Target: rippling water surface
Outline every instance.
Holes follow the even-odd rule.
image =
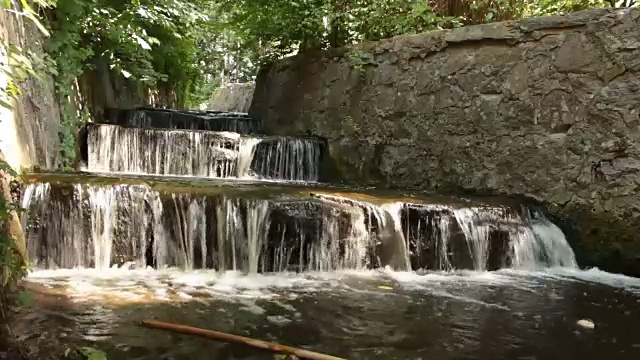
[[[231,272],[162,270],[99,270],[37,270],[27,279],[36,294],[33,311],[19,313],[12,326],[19,337],[42,358],[57,345],[90,345],[106,350],[110,359],[185,359],[273,359],[270,354],[241,346],[139,327],[139,320],[154,320],[184,324],[268,340],[353,359],[640,359],[640,280],[593,270],[585,271],[558,269],[535,273],[509,271],[489,272],[428,273],[377,271],[258,275],[249,276]],[[579,327],[576,322],[584,318],[593,320],[597,326],[590,330]]]

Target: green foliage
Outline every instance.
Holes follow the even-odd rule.
[[[361,51],[350,51],[347,56],[349,61],[350,67],[358,72],[362,76],[364,76],[366,72],[365,65],[369,64],[371,55]]]
[[[28,307],[33,305],[34,299],[31,293],[30,293],[24,291],[20,292],[16,295],[16,304],[19,306],[24,307]]]
[[[107,356],[105,352],[95,348],[91,347],[70,347],[65,350],[64,357],[68,359],[75,359],[98,360],[107,360]]]
[[[258,61],[262,62],[288,55],[294,52],[338,47],[356,42],[379,39],[402,34],[423,32],[429,30],[454,26],[458,23],[453,18],[436,14],[432,9],[429,1],[385,0],[222,0],[221,10],[226,14],[224,18],[226,28],[232,30],[238,42],[244,44],[243,48],[254,49],[258,52]]]
[[[0,241],[0,269],[1,273],[0,284],[0,289],[16,282],[27,274],[28,269],[17,249],[14,238],[5,238]],[[5,204],[0,204],[0,207],[5,206]]]
[[[12,219],[13,215],[21,212],[22,208],[10,198],[5,198],[4,194],[0,194],[0,289],[4,288],[8,285],[14,283],[25,275],[28,270],[25,260],[19,250],[17,239],[10,236],[9,227],[9,223]],[[0,160],[0,177],[8,176],[17,177],[18,175],[4,160]]]
[[[486,23],[508,20],[515,20],[520,18],[525,14],[527,7],[534,0],[436,0],[430,0],[435,12],[443,16],[448,16],[456,18],[463,25]]]
[[[14,213],[19,213],[23,210],[11,199],[6,199],[5,196],[0,196],[0,286],[0,290],[25,276],[28,270],[25,260],[19,249],[17,242],[18,240],[9,235],[9,223],[12,219]],[[6,173],[12,175],[17,175],[13,170],[9,171],[10,167],[4,161],[0,161],[3,169],[7,169]]]
[[[12,102],[18,98],[21,94],[18,83],[30,77],[39,78],[38,74],[39,67],[45,64],[42,60],[37,58],[34,54],[4,40],[0,40],[0,79],[5,79],[0,84],[0,107],[11,110],[13,107]],[[22,17],[26,18],[46,34],[46,30],[38,20],[34,11],[26,0],[21,0],[19,4],[9,0],[2,0],[0,3],[0,10],[18,18]]]
[[[252,64],[268,62],[297,52],[331,48],[364,41],[372,41],[403,34],[413,34],[436,29],[507,20],[517,20],[527,16],[548,15],[580,10],[585,8],[609,6],[608,1],[600,0],[427,0],[419,1],[399,0],[219,0],[218,17],[224,25],[226,41],[218,44],[223,48],[229,49],[229,45],[239,43],[244,51],[239,54],[239,58],[251,58]]]
[[[112,82],[149,94],[148,102],[156,105],[197,107],[211,95],[204,93],[220,82],[216,78],[223,53],[217,45],[224,36],[224,32],[216,18],[217,1],[183,0],[142,0],[125,2],[117,0],[58,0],[56,7],[49,18],[52,36],[48,44],[48,53],[55,59],[57,71],[56,86],[62,113],[62,124],[60,135],[64,166],[72,166],[76,156],[75,135],[82,124],[91,120],[91,110],[83,97],[82,76],[94,71],[101,72],[108,71]]]
[[[384,0],[367,0],[365,1],[355,1],[350,9],[348,18],[353,20],[347,21],[349,32],[355,34],[350,42],[357,41],[377,40],[403,34],[414,34],[437,29],[449,28],[459,25],[459,21],[454,17],[438,15],[433,9],[432,4],[428,1]]]
[[[616,0],[429,0],[435,12],[441,15],[454,17],[460,20],[461,24],[476,24],[508,20],[517,20],[525,17],[554,15],[583,10],[591,8],[614,7],[620,7],[631,6],[633,1],[628,0],[624,1]]]
[[[539,0],[530,2],[526,10],[526,16],[539,16],[559,14],[583,10],[593,8],[611,7],[612,5],[609,1],[603,0],[564,0],[560,1],[554,0]]]
[[[23,53],[22,49],[18,47],[3,41],[0,41],[0,47],[6,55],[6,61],[0,62],[0,71],[7,80],[5,84],[0,91],[0,106],[7,108],[12,109],[11,101],[18,98],[21,92],[17,84],[21,81],[25,79],[30,75],[35,75],[31,62]]]
[[[115,0],[58,0],[54,19],[51,23],[53,36],[49,44],[51,53],[58,53],[58,70],[68,78],[81,76],[83,70],[93,69],[96,58],[107,60],[110,70],[120,74],[125,78],[130,78],[153,86],[159,81],[167,81],[169,76],[184,73],[185,69],[168,68],[176,58],[180,58],[180,65],[187,64],[182,60],[192,60],[185,51],[194,49],[193,40],[190,36],[191,29],[206,19],[191,3],[177,0],[124,2]]]

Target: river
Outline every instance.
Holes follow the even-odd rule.
[[[304,348],[350,359],[604,359],[639,359],[640,352],[640,279],[611,274],[594,269],[585,271],[559,268],[536,272],[501,270],[494,272],[463,271],[451,272],[396,272],[388,270],[314,272],[303,274],[289,273],[246,275],[235,272],[160,270],[145,269],[129,270],[115,268],[110,270],[42,270],[31,273],[27,280],[36,295],[32,310],[19,312],[11,327],[35,357],[44,359],[55,347],[90,345],[106,351],[110,360],[176,360],[273,359],[272,355],[246,347],[141,327],[138,322],[145,320],[172,322],[237,334]],[[595,329],[583,328],[576,323],[582,319],[592,319]]]

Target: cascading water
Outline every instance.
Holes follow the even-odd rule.
[[[256,149],[256,145],[260,142],[259,138],[246,137],[241,139],[237,159],[237,177],[243,179],[247,178],[251,178],[251,173],[250,175],[251,168],[255,154]]]
[[[131,128],[101,124],[87,126],[86,136],[87,152],[87,172],[187,176],[209,178],[261,178],[277,180],[317,181],[319,177],[320,143],[317,139],[299,139],[284,137],[271,137],[263,138],[244,136],[231,132],[221,132],[143,128]]]
[[[368,203],[333,195],[315,194],[319,198],[338,203],[348,203],[361,208],[368,214],[368,230],[376,240],[377,266],[390,266],[395,269],[404,270],[423,268],[442,270],[450,270],[456,268],[469,268],[480,271],[491,270],[507,267],[522,269],[539,269],[550,266],[577,267],[574,254],[561,230],[541,214],[525,208],[523,213],[508,208],[480,206],[470,207],[453,207],[439,204],[421,205],[398,202],[374,206]]]
[[[320,150],[320,142],[314,139],[301,139],[284,137],[282,138],[274,138],[262,141],[256,145],[254,160],[254,169],[259,176],[270,179],[285,179],[303,181],[318,181],[319,176]]]
[[[578,268],[574,253],[568,243],[562,230],[541,214],[541,213],[524,208],[526,219],[530,227],[525,229],[526,235],[518,239],[513,245],[514,259],[514,266],[519,268],[528,269],[539,269],[541,263],[552,267]]]
[[[384,233],[383,242],[383,252],[386,258],[384,264],[398,270],[407,271],[411,270],[411,265],[409,257],[408,248],[401,225],[401,212],[405,204],[401,202],[394,202],[396,203],[385,204],[380,207],[384,212],[382,218],[383,220],[380,227],[382,235]]]
[[[143,186],[128,186],[126,191],[122,195],[131,206],[125,207],[121,207],[121,212],[127,212],[124,214],[115,214],[114,216],[121,221],[129,221],[128,225],[118,227],[122,231],[114,233],[114,237],[120,237],[129,241],[119,243],[120,248],[113,253],[120,254],[133,254],[124,259],[115,259],[115,263],[125,263],[127,260],[130,267],[140,268],[144,268],[148,265],[146,259],[146,254],[149,249],[147,240],[153,237],[151,230],[148,225],[152,221],[152,215],[162,210],[157,208],[160,205],[155,193]],[[156,207],[150,214],[147,210],[147,205]]]
[[[50,185],[49,183],[43,183],[39,184],[33,185],[28,185],[25,189],[22,195],[22,200],[20,204],[21,208],[29,211],[30,206],[32,202],[37,203],[41,202],[49,197]],[[23,229],[27,229],[27,223],[29,218],[28,212],[21,215],[21,225]]]
[[[489,239],[491,228],[491,223],[483,220],[482,215],[488,215],[488,212],[482,211],[478,211],[478,209],[463,208],[454,210],[455,217],[467,241],[473,260],[474,269],[481,270],[486,270],[486,265],[489,254],[489,247],[490,243]]]
[[[109,188],[97,187],[92,186],[87,188],[89,195],[89,201],[91,208],[90,216],[91,220],[91,237],[93,241],[94,249],[94,265],[96,269],[106,269],[110,267],[113,241],[112,235],[115,218],[114,214],[116,204],[115,200],[116,194],[122,187]]]
[[[196,259],[200,262],[199,267],[203,267],[206,262],[207,253],[206,232],[207,225],[206,206],[205,199],[203,198],[189,196],[188,194],[171,194],[167,211],[172,210],[169,214],[173,220],[168,222],[169,218],[165,218],[163,224],[153,224],[164,228],[163,234],[171,233],[171,238],[155,238],[153,240],[164,244],[161,248],[169,249],[162,252],[163,259],[158,260],[162,267],[174,265],[189,270],[196,268]]]
[[[239,204],[235,201],[231,199],[223,199],[218,207],[216,207],[217,231],[217,236],[218,262],[217,260],[218,269],[224,270],[229,269],[236,269],[238,266],[236,252],[236,240],[244,233],[243,224],[239,208]]]
[[[409,253],[413,256],[412,268],[422,268],[437,269],[446,271],[454,269],[452,256],[456,251],[452,238],[451,228],[453,223],[455,223],[455,218],[450,214],[451,208],[440,205],[409,205],[407,207],[403,222],[403,226],[406,230],[405,237],[407,241]],[[410,226],[410,224],[415,224],[415,226]]]
[[[372,204],[338,196],[322,194],[315,194],[318,198],[335,203],[352,206],[350,207],[355,208],[362,209],[363,213],[362,219],[369,218],[368,226],[364,227],[369,234],[368,238],[374,239],[374,246],[377,248],[375,252],[377,259],[373,262],[379,266],[388,266],[394,269],[405,271],[411,270],[411,263],[409,255],[408,245],[402,227],[401,214],[404,209],[405,203],[401,202],[386,203],[380,206],[376,206]]]
[[[538,212],[497,206],[431,204],[390,201],[369,202],[361,198],[319,193],[290,196],[251,196],[211,193],[158,191],[148,185],[74,185],[35,183],[25,189],[22,205],[31,211],[21,219],[29,237],[28,251],[37,266],[47,268],[91,267],[105,269],[114,265],[133,267],[179,267],[185,269],[210,268],[248,272],[293,271],[321,271],[386,267],[402,271],[423,268],[433,270],[471,269],[482,271],[504,268],[533,269],[549,266],[576,267],[575,257],[561,230]],[[140,108],[115,111],[105,124],[87,124],[81,149],[88,172],[207,178],[258,179],[316,182],[320,179],[320,163],[323,157],[323,141],[315,138],[247,136],[259,130],[260,123],[245,114],[183,111]]]
[[[221,178],[236,176],[236,163],[240,136],[236,133],[128,128],[110,125],[95,125],[88,128],[87,135],[88,153],[87,170],[94,172],[108,172],[138,174],[165,175],[176,175]]]
[[[301,182],[318,182],[325,149],[322,140],[307,138],[248,136],[260,124],[242,114],[136,109],[107,125],[88,125],[83,135],[89,141],[80,141],[82,158],[91,172],[150,174],[154,177],[83,174],[40,174],[28,177],[21,201],[28,254],[36,269],[26,280],[39,286],[37,302],[53,289],[71,301],[44,301],[32,308],[46,313],[47,323],[29,313],[26,326],[12,328],[35,329],[19,338],[43,340],[38,331],[47,332],[62,321],[65,325],[64,345],[76,347],[98,339],[110,358],[160,358],[253,357],[247,350],[196,344],[185,338],[185,346],[168,346],[164,338],[149,337],[137,327],[138,322],[152,317],[234,333],[268,333],[277,337],[269,340],[287,343],[310,333],[315,347],[348,358],[436,358],[440,355],[502,359],[554,353],[539,345],[555,341],[559,331],[540,331],[545,325],[568,330],[577,319],[593,314],[598,324],[598,334],[577,328],[570,331],[557,350],[566,350],[565,339],[583,348],[587,342],[606,347],[611,341],[597,341],[603,329],[625,328],[607,321],[616,316],[622,325],[628,324],[636,299],[609,285],[631,283],[620,276],[596,271],[575,271],[576,259],[561,230],[539,211],[523,206],[506,205],[497,199],[464,199],[412,192],[353,190]],[[633,349],[634,339],[623,331],[610,337],[626,349]],[[425,346],[424,337],[410,335],[427,333],[436,337]],[[599,286],[583,281],[587,276],[608,286]],[[232,181],[236,179],[267,179],[271,181]],[[637,280],[630,290],[640,295]],[[132,302],[143,302],[144,306],[125,306]],[[344,338],[358,343],[339,344]],[[599,297],[608,299],[603,303],[592,302]],[[501,333],[496,327],[513,327]]]
[[[221,195],[180,194],[159,192],[145,185],[65,185],[38,183],[26,187],[22,204],[31,210],[31,218],[23,218],[29,241],[30,256],[40,267],[94,267],[102,269],[115,265],[194,268],[212,268],[250,272],[297,270],[322,271],[386,266],[403,271],[420,268],[439,270],[465,268],[483,271],[506,267],[533,269],[550,266],[576,267],[575,258],[561,231],[540,213],[497,207],[454,207],[438,204],[428,205],[394,202],[377,205],[340,196],[317,194],[292,200],[250,199]]]
[[[346,206],[329,207],[323,205],[319,211],[321,215],[317,225],[320,230],[320,241],[308,241],[313,239],[309,236],[302,238],[302,249],[306,247],[308,255],[301,263],[306,270],[321,271],[328,271],[336,269],[360,269],[365,267],[367,252],[371,238],[365,226],[363,209]]]
[[[457,221],[464,234],[472,255],[475,270],[487,270],[487,265],[491,257],[492,247],[498,247],[497,253],[509,252],[510,267],[521,269],[533,270],[551,266],[577,267],[574,254],[560,229],[538,212],[534,219],[527,208],[524,214],[515,212],[505,208],[470,208],[456,209],[454,213]],[[501,232],[508,236],[493,240],[492,236]],[[508,244],[504,244],[505,239],[508,239]]]
[[[257,273],[263,247],[266,246],[266,234],[265,229],[268,229],[270,221],[269,216],[269,203],[265,201],[255,200],[248,200],[247,205],[246,236],[246,243],[248,248],[247,257],[248,268],[250,273]]]
[[[28,256],[36,267],[53,269],[62,268],[93,267],[93,244],[86,241],[85,233],[87,228],[86,219],[83,215],[83,200],[82,193],[77,191],[82,186],[76,185],[63,189],[53,187],[49,184],[31,184],[25,190],[21,204],[28,212],[23,213],[21,221],[26,234]],[[49,236],[54,233],[57,236]]]

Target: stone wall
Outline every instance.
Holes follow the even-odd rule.
[[[60,115],[57,104],[54,89],[53,79],[40,70],[36,70],[43,76],[40,80],[30,79],[19,84],[22,94],[19,100],[14,102],[12,110],[0,108],[0,150],[4,155],[6,160],[14,169],[18,170],[22,167],[28,167],[37,166],[41,168],[52,168],[57,165],[59,157],[59,139]],[[44,38],[31,22],[23,17],[17,18],[5,11],[0,11],[0,40],[18,46],[39,56],[43,55],[43,44]],[[6,49],[0,48],[0,63],[6,63],[7,54]],[[0,86],[5,86],[7,79],[0,79]]]
[[[492,24],[400,37],[324,52],[300,55],[279,61],[260,71],[250,113],[262,118],[266,131],[273,134],[297,135],[310,133],[327,138],[336,176],[355,183],[445,191],[465,191],[521,195],[541,201],[558,216],[578,251],[582,265],[595,265],[608,270],[640,275],[640,9],[625,10],[599,9],[558,16]]]
[[[228,84],[217,89],[213,92],[211,101],[208,108],[212,110],[239,112],[248,112],[254,92],[254,83],[235,83],[233,84]]]

